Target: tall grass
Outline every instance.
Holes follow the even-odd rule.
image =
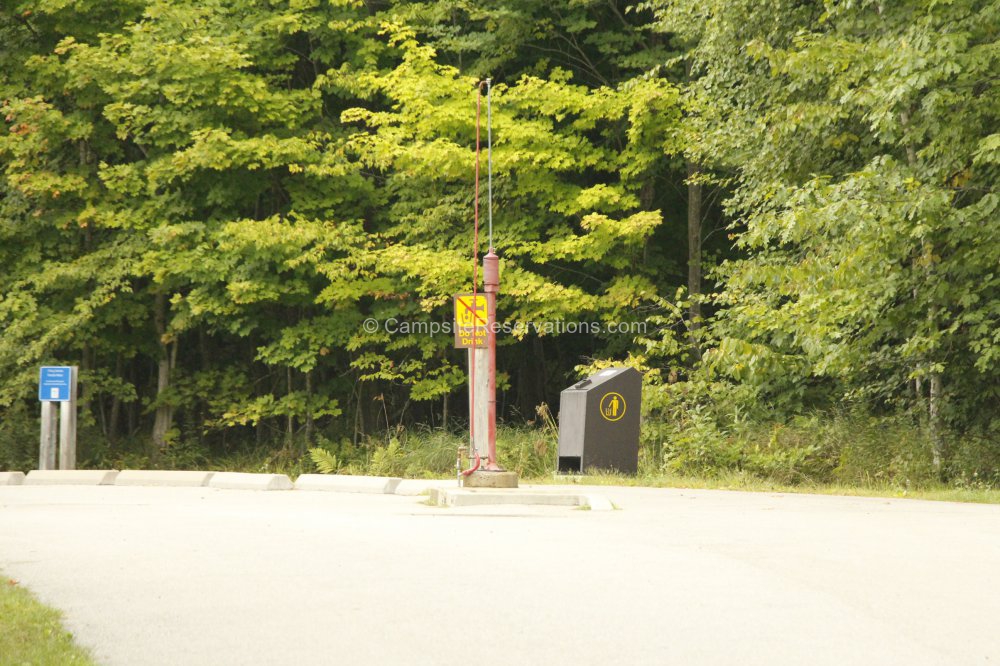
[[[876,416],[847,412],[817,413],[774,422],[723,420],[710,413],[691,410],[680,420],[645,424],[642,473],[711,478],[739,474],[784,485],[809,484],[838,484],[846,486],[912,488],[937,486],[944,479],[953,487],[1000,487],[1000,440],[982,435],[949,433],[945,464],[940,477],[933,465],[932,451],[926,430],[907,415]]]
[[[816,413],[779,421],[723,416],[720,409],[690,403],[644,418],[637,479],[646,485],[712,485],[720,487],[816,487],[857,488],[888,492],[908,492],[920,489],[984,491],[1000,487],[1000,433],[949,433],[942,479],[934,468],[926,429],[907,414],[878,416],[847,411]],[[345,438],[334,442],[319,436],[306,456],[300,443],[279,448],[235,446],[235,452],[220,455],[195,442],[175,442],[155,452],[140,443],[120,443],[113,449],[106,445],[86,444],[80,467],[187,469],[286,473],[291,476],[317,471],[422,478],[447,478],[456,474],[456,456],[468,448],[468,433],[416,426],[371,434],[355,443]],[[500,424],[497,435],[500,464],[527,480],[551,479],[557,460],[558,427],[544,405],[532,425]],[[0,469],[31,469],[37,461],[37,421],[25,410],[13,410],[0,426]],[[618,482],[636,482],[612,475]],[[463,457],[462,468],[472,464]]]
[[[309,453],[318,471],[420,478],[437,478],[455,475],[460,454],[462,467],[471,464],[466,457],[468,446],[468,435],[438,429],[415,428],[408,430],[395,430],[388,436],[376,436],[368,438],[361,447],[330,446],[314,448]],[[551,472],[555,467],[557,448],[557,434],[549,428],[539,428],[500,426],[497,431],[497,448],[500,465],[525,477],[538,477]]]

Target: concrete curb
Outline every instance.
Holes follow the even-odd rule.
[[[294,485],[294,490],[313,491],[327,491],[357,493],[384,494],[393,494],[402,479],[394,477],[312,474],[303,474],[298,477]]]
[[[115,479],[114,486],[158,486],[181,487],[196,487],[207,486],[215,473],[211,472],[191,471],[137,470],[122,470]]]
[[[531,505],[554,506],[574,506],[595,511],[609,511],[614,509],[613,504],[602,496],[590,494],[575,494],[525,491],[521,490],[446,489],[435,488],[430,490],[430,499],[434,505],[450,507],[496,505]]]
[[[220,489],[237,489],[269,491],[274,490],[291,490],[293,485],[289,477],[283,474],[262,474],[227,472],[215,472],[209,482],[209,487]]]
[[[455,480],[439,480],[404,479],[395,488],[394,494],[402,496],[422,496],[428,494],[432,489],[439,488],[446,485],[455,485]]]
[[[9,485],[22,485],[24,481],[25,477],[24,473],[19,471],[12,471],[10,472],[0,472],[0,486]]]
[[[24,480],[24,485],[113,485],[119,472],[115,470],[31,470]]]
[[[441,488],[455,481],[438,479],[401,479],[397,477],[309,474],[300,475],[294,483],[285,474],[265,474],[171,470],[33,470],[26,476],[20,472],[0,472],[0,485],[94,485],[169,487],[205,487],[236,490],[288,490],[380,494],[390,494],[415,497],[429,494],[431,503],[443,507],[498,505],[530,505],[578,507],[596,511],[610,511],[616,508],[605,496],[588,493],[571,493],[529,489]]]
[[[591,511],[611,511],[615,510],[614,504],[604,496],[589,494],[582,496],[585,503],[581,502],[581,507],[587,506]]]

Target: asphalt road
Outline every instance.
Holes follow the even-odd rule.
[[[103,665],[391,664],[395,665],[780,664],[962,665],[1000,663],[1000,507],[896,500],[702,491],[601,488],[622,510],[604,513],[556,507],[432,508],[418,498],[313,492],[259,492],[177,488],[0,486],[0,570],[66,613],[67,626]]]

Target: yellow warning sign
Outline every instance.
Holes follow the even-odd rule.
[[[599,406],[600,411],[603,418],[609,421],[618,421],[624,416],[626,409],[626,403],[622,395],[616,392],[609,392],[602,397]]]
[[[487,340],[488,306],[487,296],[483,294],[456,294],[455,299],[455,348],[470,348],[474,346],[478,348],[485,348]]]

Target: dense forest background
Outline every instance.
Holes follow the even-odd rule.
[[[644,335],[523,332],[500,339],[500,417],[513,428],[549,430],[560,390],[592,366],[625,362],[646,372],[643,470],[708,474],[727,469],[780,478],[1000,483],[1000,2],[981,0],[650,0],[334,1],[306,0],[49,0],[4,3],[0,28],[0,468],[32,468],[37,453],[38,365],[80,365],[83,464],[203,464],[220,457],[256,451],[272,465],[320,448],[346,462],[401,450],[408,431],[460,433],[468,419],[464,352],[452,348],[452,336],[366,331],[363,321],[448,322],[453,294],[470,290],[477,84],[492,78],[495,246],[503,261],[499,319],[526,322],[647,322]]]

